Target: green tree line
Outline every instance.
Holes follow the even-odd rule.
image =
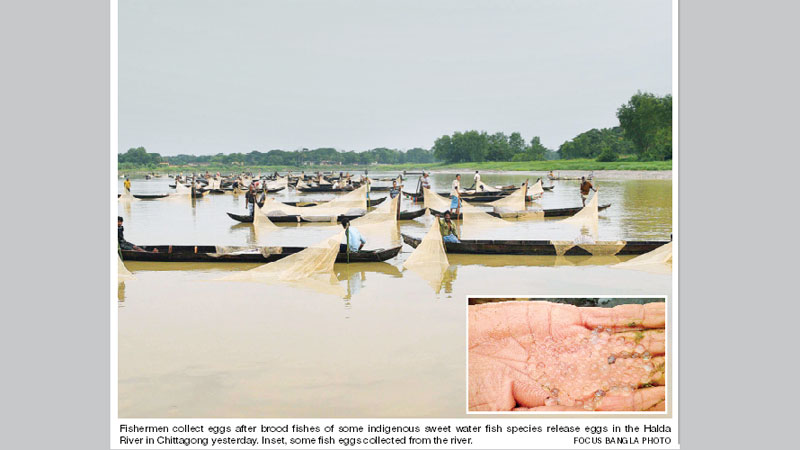
[[[405,151],[381,147],[362,152],[340,151],[330,147],[292,151],[276,149],[265,152],[233,153],[227,154],[162,156],[157,153],[147,153],[144,147],[132,148],[125,153],[118,154],[118,162],[121,168],[138,167],[154,167],[164,162],[174,165],[201,164],[260,166],[301,166],[307,164],[333,164],[356,165],[446,162],[451,163],[495,161],[534,161],[587,158],[605,162],[615,161],[621,158],[651,161],[672,159],[672,95],[659,97],[651,93],[636,92],[627,103],[620,106],[616,113],[620,126],[588,130],[565,142],[556,151],[542,145],[537,135],[527,142],[518,131],[507,135],[502,132],[489,133],[475,130],[457,131],[450,135],[444,135],[435,140],[431,149],[415,148]]]

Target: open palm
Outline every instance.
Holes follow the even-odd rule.
[[[612,308],[586,308],[540,301],[510,301],[469,306],[469,409],[473,411],[554,410],[664,410],[665,303],[651,303],[643,305],[622,305]]]

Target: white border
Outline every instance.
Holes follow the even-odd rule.
[[[509,419],[516,418],[520,416],[525,417],[560,416],[565,415],[569,416],[578,415],[588,417],[613,415],[632,416],[644,418],[652,418],[677,419],[674,409],[670,412],[670,406],[677,405],[677,401],[673,402],[673,391],[677,392],[674,385],[670,386],[672,378],[676,378],[673,371],[672,362],[677,359],[671,341],[675,339],[676,333],[671,329],[672,323],[669,312],[671,305],[670,298],[667,294],[657,295],[600,295],[596,296],[578,295],[532,295],[528,294],[512,295],[467,295],[465,301],[468,306],[470,298],[509,298],[547,299],[560,298],[652,298],[663,299],[666,304],[665,330],[670,338],[665,340],[665,358],[668,376],[666,384],[667,392],[665,400],[665,411],[576,411],[469,411],[469,307],[465,308],[465,323],[467,331],[465,335],[465,359],[467,363],[465,369],[465,411],[467,415],[507,415]]]
[[[110,4],[110,109],[110,149],[113,153],[110,159],[109,182],[110,182],[109,199],[112,213],[109,223],[113,223],[114,217],[114,211],[118,210],[116,193],[117,189],[118,164],[116,154],[118,150],[118,0],[112,0]],[[118,306],[112,304],[110,311],[110,409],[111,426],[118,425]],[[112,250],[109,255],[109,268],[111,277],[109,301],[117,297],[118,284],[117,275],[115,271],[114,256],[120,257]],[[110,249],[114,249],[118,246],[113,231],[113,227],[109,226],[109,235]],[[111,444],[113,449],[116,435],[112,428]]]
[[[672,0],[672,85],[673,107],[673,153],[672,176],[672,222],[673,240],[677,245],[673,246],[672,294],[666,298],[671,312],[666,319],[673,318],[672,335],[670,341],[674,348],[671,359],[671,393],[667,396],[672,402],[672,422],[677,428],[679,413],[678,399],[680,378],[678,349],[679,341],[679,305],[678,292],[680,243],[679,238],[679,144],[679,38],[678,34],[679,4],[678,0]],[[116,155],[118,148],[118,0],[111,0],[110,7],[110,148],[112,155],[109,162],[109,203],[111,211],[115,211],[117,207],[117,183],[118,167]],[[112,426],[110,440],[111,448],[118,448],[118,430],[120,421],[118,414],[118,306],[114,305],[110,308],[110,420]],[[117,275],[114,269],[116,252],[112,251],[109,254],[109,271],[111,282],[109,288],[109,300],[117,297]],[[109,227],[109,242],[111,250],[117,246],[112,227]],[[209,420],[207,419],[180,419],[184,421]],[[435,422],[439,419],[422,419],[426,421]],[[648,415],[642,419],[656,417]],[[109,221],[113,221],[113,212]],[[310,422],[322,419],[310,419]],[[287,422],[293,419],[282,419]],[[564,294],[559,297],[569,297]]]

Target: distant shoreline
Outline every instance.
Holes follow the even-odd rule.
[[[529,173],[541,176],[552,170],[556,176],[572,177],[585,175],[589,172],[594,172],[595,177],[609,175],[615,178],[672,179],[672,161],[628,161],[600,162],[593,160],[580,159],[571,160],[504,162],[428,163],[383,164],[366,166],[358,165],[268,166],[210,165],[206,166],[163,166],[156,168],[141,167],[124,169],[119,168],[117,173],[135,176],[150,173],[190,173],[221,172],[227,174],[246,171],[267,173],[276,171],[281,172],[291,171],[297,173],[304,171],[308,173],[325,172],[361,172],[365,170],[376,172],[406,171],[410,172],[429,171],[433,173],[453,173],[479,170],[487,173],[506,172],[516,172]]]

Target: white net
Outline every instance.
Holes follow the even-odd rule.
[[[503,218],[507,218],[544,219],[544,211],[526,211],[527,184],[523,184],[523,186],[509,195],[500,199],[487,203],[492,206],[494,212],[498,214]]]
[[[542,195],[544,191],[542,185],[541,179],[540,178],[537,182],[528,189],[528,195],[533,198],[536,198]]]
[[[561,221],[561,223],[574,226],[581,230],[581,234],[586,234],[596,240],[598,237],[598,229],[599,225],[598,210],[599,193],[596,191],[591,200],[577,213],[571,217],[568,218]]]
[[[444,197],[434,192],[427,188],[423,188],[424,202],[424,207],[428,209],[440,212],[444,212],[449,210],[451,202],[450,199]]]
[[[288,186],[288,177],[280,177],[275,180],[269,181],[266,187],[270,190],[278,189],[280,188],[284,188]]]
[[[338,295],[344,295],[344,289],[339,285],[333,269],[339,250],[339,246],[344,236],[344,230],[340,228],[338,232],[297,253],[288,256],[274,262],[265,264],[250,270],[233,274],[219,279],[221,281],[236,281],[255,282],[271,284],[283,283],[292,285],[296,287],[312,289],[316,291]]]
[[[425,280],[437,292],[439,291],[446,272],[449,266],[449,262],[444,248],[438,220],[434,220],[429,230],[420,243],[404,263],[403,267],[410,270]]]
[[[254,206],[253,228],[256,242],[258,242],[266,235],[274,231],[279,229],[266,215],[261,208],[256,203]]]
[[[321,176],[318,179],[318,183],[320,186],[331,185],[332,183]]]
[[[262,209],[268,217],[279,215],[298,215],[310,221],[335,221],[337,216],[342,215],[363,215],[366,211],[367,207],[366,196],[366,188],[362,187],[328,202],[323,203],[316,206],[304,207],[300,207],[288,205],[270,198],[265,199]]]
[[[620,269],[626,269],[643,271],[653,273],[668,274],[672,272],[672,241],[648,253],[636,257],[628,261],[613,265],[611,268]]]
[[[487,185],[481,181],[479,179],[476,183],[475,187],[475,191],[480,192],[499,192],[502,190],[491,186]]]
[[[123,262],[121,258],[118,253],[118,282],[121,282],[129,280],[135,280],[135,278],[131,272],[127,269]]]
[[[462,199],[461,206],[462,221],[461,234],[461,239],[478,239],[485,238],[487,232],[501,228],[507,227],[512,225],[512,223],[502,219],[490,215],[479,208],[472,205]]]
[[[555,240],[550,242],[555,248],[557,256],[562,256],[569,250],[576,246],[585,250],[594,256],[612,256],[617,254],[626,245],[626,241],[598,241],[588,240],[581,238],[579,238],[573,241],[559,241]]]
[[[351,226],[357,227],[357,229],[367,241],[365,245],[364,249],[369,249],[388,248],[399,244],[400,240],[400,234],[397,222],[397,214],[400,200],[400,196],[382,202],[382,203],[372,211],[362,217],[351,221]]]
[[[127,203],[130,202],[139,201],[139,199],[135,198],[129,190],[123,188],[123,192],[119,198],[118,199],[119,202]]]

